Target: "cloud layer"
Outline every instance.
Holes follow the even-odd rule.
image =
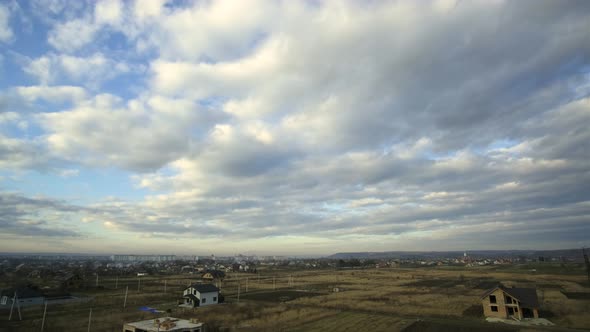
[[[142,244],[145,237],[157,238],[182,252],[203,252],[201,244],[184,247],[174,244],[197,238],[217,244],[219,252],[249,251],[297,253],[327,253],[340,250],[418,250],[480,248],[559,248],[586,245],[590,212],[590,130],[590,4],[584,0],[558,4],[551,1],[313,2],[227,1],[168,3],[164,1],[136,2],[114,1],[88,2],[72,8],[55,2],[0,7],[0,42],[11,54],[4,59],[22,78],[22,83],[3,82],[0,100],[0,165],[5,171],[2,229],[13,237],[47,238],[47,247],[72,246],[77,236],[91,238],[82,250],[98,251],[100,241],[129,242],[116,250],[153,250]],[[56,189],[50,204],[31,198],[34,193],[9,178],[43,174],[44,181],[82,181],[90,191],[119,178],[121,171],[131,182],[122,192],[114,190],[83,203],[67,203]],[[33,23],[32,35],[42,41],[43,49],[32,51],[13,25],[17,21]],[[43,216],[50,211],[61,213],[67,207],[67,214],[52,233]],[[32,200],[26,210],[9,208],[16,198]],[[99,172],[104,179],[83,177],[87,172]]]

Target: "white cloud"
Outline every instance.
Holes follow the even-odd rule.
[[[95,22],[98,24],[114,24],[118,23],[121,19],[123,14],[123,4],[118,0],[101,0],[96,3],[95,8]]]
[[[83,57],[74,56],[50,53],[30,61],[24,69],[24,71],[38,79],[41,84],[47,84],[59,82],[72,82],[95,88],[103,82],[114,78],[119,75],[130,72],[132,69],[126,62],[118,61],[108,58],[101,53],[95,53],[89,56]]]
[[[52,152],[66,159],[83,163],[88,165],[117,166],[141,171],[157,169],[187,153],[191,143],[189,138],[196,125],[207,130],[211,120],[208,113],[193,102],[155,97],[133,100],[126,105],[119,99],[111,95],[99,95],[92,99],[78,104],[72,110],[46,114],[38,114],[37,121],[47,131],[46,140]]]
[[[6,5],[0,4],[0,42],[8,43],[13,40],[14,34],[10,26],[10,10]]]
[[[94,24],[87,18],[79,18],[56,25],[55,28],[48,33],[48,43],[56,49],[62,52],[73,52],[78,50],[87,45],[94,40],[97,33],[100,27]]]
[[[74,102],[79,102],[86,98],[86,92],[83,88],[75,86],[29,86],[25,87],[16,87],[15,89],[17,94],[24,98],[28,102],[33,102],[40,100],[48,101],[53,103]]]

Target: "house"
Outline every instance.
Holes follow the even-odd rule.
[[[44,304],[45,298],[43,294],[35,289],[28,287],[20,287],[18,288],[13,288],[5,289],[0,291],[0,308],[10,308],[15,300],[15,294],[17,300],[16,304],[21,307],[28,306]]]
[[[225,278],[225,274],[223,271],[215,270],[206,270],[201,276],[202,279],[206,281],[221,280],[222,280]]]
[[[216,304],[221,302],[220,299],[219,289],[215,286],[211,284],[193,284],[186,288],[183,293],[183,304],[184,306],[188,305],[194,307],[204,306]]]
[[[82,288],[85,284],[84,279],[80,274],[76,273],[69,273],[71,274],[67,274],[60,279],[60,284],[61,288],[66,289],[78,288]]]
[[[510,288],[498,286],[485,292],[481,297],[484,315],[487,317],[523,319],[524,318],[539,318],[538,314],[539,302],[535,288]]]
[[[157,319],[152,319],[124,324],[123,328],[123,332],[155,332],[159,331],[176,332],[199,332],[203,331],[203,324],[193,319],[189,320],[185,320],[172,317],[164,317]]]

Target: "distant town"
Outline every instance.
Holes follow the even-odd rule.
[[[579,328],[588,322],[580,313],[586,309],[575,301],[587,301],[590,270],[586,251],[582,249],[564,250],[532,250],[420,252],[363,252],[339,253],[324,257],[299,257],[239,254],[228,256],[204,255],[154,255],[119,254],[107,255],[28,253],[0,253],[0,324],[16,330],[62,331],[67,330],[112,331],[123,327],[123,331],[251,331],[252,328],[273,331],[288,327],[293,331],[320,330],[339,331],[346,327],[345,321],[352,314],[356,323],[379,321],[378,330],[412,331],[432,327],[438,330],[470,329],[485,330],[490,322],[536,327],[558,325],[565,328]],[[417,312],[424,312],[426,321],[407,319]],[[442,316],[456,317],[441,323],[438,319]]]

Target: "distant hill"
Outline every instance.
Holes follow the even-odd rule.
[[[332,259],[349,259],[353,258],[360,259],[386,259],[390,258],[405,259],[429,259],[440,258],[461,257],[465,253],[462,251],[389,251],[385,252],[358,252],[338,253],[325,257]],[[544,257],[547,258],[556,258],[563,257],[569,259],[582,260],[582,254],[581,249],[564,249],[560,250],[471,250],[466,253],[473,258],[517,257],[532,258]]]

